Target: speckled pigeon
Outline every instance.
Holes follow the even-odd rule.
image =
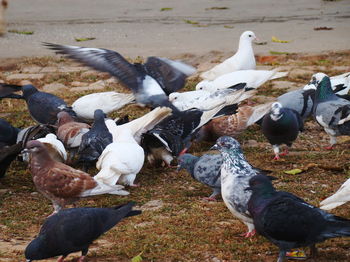
[[[58,261],[63,262],[64,258],[71,253],[81,251],[82,255],[77,262],[82,262],[87,254],[90,245],[95,240],[113,227],[124,218],[141,214],[141,210],[131,210],[135,203],[130,202],[113,208],[93,208],[89,207],[79,208],[74,208],[62,210],[58,213],[47,218],[41,228],[38,236],[28,244],[25,250],[25,256],[28,262],[36,260],[40,260],[62,255]]]
[[[321,210],[318,208],[309,204],[300,198],[290,193],[281,191],[276,191],[268,177],[261,175],[257,175],[249,180],[249,187],[246,189],[253,193],[248,203],[248,209],[253,219],[256,231],[274,244],[279,247],[279,253],[278,262],[283,262],[287,251],[294,248],[310,246],[312,255],[316,254],[317,250],[315,246],[316,243],[325,241],[326,239],[344,236],[350,236],[350,220],[333,215]]]
[[[280,158],[279,147],[282,144],[286,144],[289,148],[297,137],[299,132],[303,131],[303,122],[300,116],[297,112],[292,109],[282,107],[282,105],[278,102],[276,102],[271,105],[271,111],[264,116],[262,120],[262,131],[265,136],[269,142],[273,147],[275,155],[274,159],[276,160]],[[284,155],[288,154],[288,147],[287,149],[280,155]]]
[[[204,199],[211,200],[215,200],[217,196],[221,193],[221,178],[220,180],[221,172],[221,166],[223,161],[221,154],[206,154],[200,157],[189,154],[186,153],[178,157],[178,170],[186,169],[191,176],[196,180],[203,184],[207,185],[213,189],[213,193],[209,197]]]

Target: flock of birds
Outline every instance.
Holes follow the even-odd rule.
[[[47,47],[95,69],[110,74],[131,90],[133,94],[123,94],[115,92],[94,93],[79,98],[70,107],[60,98],[52,94],[40,91],[32,85],[21,86],[6,84],[0,84],[0,98],[25,99],[30,115],[39,124],[21,130],[0,118],[0,177],[4,176],[10,163],[20,155],[23,161],[27,161],[36,189],[52,202],[54,211],[43,224],[39,234],[26,248],[25,255],[27,262],[58,256],[60,262],[71,252],[82,251],[79,261],[83,261],[92,242],[119,222],[123,218],[140,214],[139,210],[132,210],[133,202],[113,208],[64,208],[83,197],[105,194],[128,195],[124,186],[139,186],[134,182],[146,159],[152,164],[163,164],[170,166],[175,157],[178,162],[178,169],[184,168],[198,181],[212,188],[214,192],[206,199],[213,200],[220,194],[231,213],[243,222],[249,230],[244,236],[249,237],[258,232],[280,248],[278,262],[284,261],[287,252],[295,248],[310,246],[313,255],[316,251],[315,244],[329,238],[350,235],[350,220],[335,216],[322,210],[332,209],[350,200],[350,179],[334,195],[321,202],[321,209],[311,205],[293,194],[276,190],[270,180],[275,179],[249,164],[245,158],[239,143],[233,138],[255,123],[259,124],[263,133],[272,146],[276,160],[286,153],[303,128],[304,121],[312,115],[330,137],[330,147],[334,146],[338,135],[350,135],[350,102],[347,94],[350,88],[350,73],[330,78],[322,73],[316,73],[305,87],[281,95],[276,102],[253,106],[239,104],[255,94],[258,87],[269,80],[286,76],[287,73],[274,70],[257,70],[251,41],[256,38],[253,32],[247,31],[241,35],[237,53],[201,75],[202,81],[198,83],[194,91],[178,92],[185,84],[186,78],[197,71],[192,67],[182,62],[158,57],[149,57],[145,63],[130,63],[118,53],[110,50],[44,43]],[[125,118],[113,120],[106,115],[132,103],[153,108],[147,114],[131,121]],[[219,150],[221,154],[206,154],[199,157],[186,153],[193,142],[201,140],[217,141],[212,148]],[[99,171],[94,177],[86,172],[94,165]],[[288,147],[281,154],[279,147],[282,143]],[[79,166],[85,171],[81,171],[71,166]]]

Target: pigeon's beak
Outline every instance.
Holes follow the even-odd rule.
[[[260,42],[260,39],[259,38],[255,36],[254,40],[257,42]]]
[[[215,144],[209,149],[212,150],[219,150],[219,146],[216,144]]]
[[[253,189],[250,187],[248,187],[243,190],[245,191],[251,191]]]

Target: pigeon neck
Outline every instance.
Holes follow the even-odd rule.
[[[244,39],[240,39],[239,45],[237,53],[240,52],[238,53],[245,52],[253,52],[253,50],[252,45],[250,40]]]
[[[317,87],[315,95],[315,102],[321,102],[329,100],[336,97],[331,87],[331,83],[329,78],[328,77],[324,77]]]
[[[99,127],[100,129],[104,129],[108,131],[108,129],[105,123],[104,117],[100,118],[96,118],[91,128],[92,129]]]
[[[249,174],[252,169],[252,166],[248,163],[243,154],[241,150],[242,149],[235,148],[233,149],[227,149],[224,151],[222,153],[224,160],[224,164],[223,162],[224,167],[228,170],[234,169],[239,170],[243,170],[248,171],[245,173]],[[237,175],[242,175],[241,172],[229,172],[230,174]]]
[[[273,196],[276,191],[275,190],[272,186],[270,187],[265,186],[263,187],[255,188],[252,193],[251,198],[248,204],[248,209],[252,216],[254,217],[262,212],[262,211],[266,206],[269,202],[269,201]]]
[[[44,169],[50,168],[54,163],[54,162],[50,156],[49,153],[45,148],[41,148],[39,151],[32,153],[31,152],[30,163],[30,168],[32,173],[35,174],[39,171],[41,171]]]

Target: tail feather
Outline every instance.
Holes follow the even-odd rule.
[[[122,190],[124,187],[125,186],[118,185],[114,185],[112,186],[104,184],[97,180],[94,180],[97,182],[97,186],[92,189],[84,191],[81,195],[80,193],[80,197],[84,197],[98,195],[104,194],[123,195],[128,195],[129,193],[128,191]]]
[[[327,218],[328,224],[326,229],[323,233],[322,235],[327,238],[341,237],[346,236],[350,236],[350,220],[340,217],[330,214],[328,214]]]
[[[256,106],[253,108],[253,112],[251,116],[249,118],[247,122],[247,127],[253,124],[258,121],[270,110],[272,102],[271,102],[269,103],[268,103]]]
[[[286,77],[288,74],[288,72],[279,72],[275,71],[275,73],[271,76],[269,80],[277,79],[279,78]]]

